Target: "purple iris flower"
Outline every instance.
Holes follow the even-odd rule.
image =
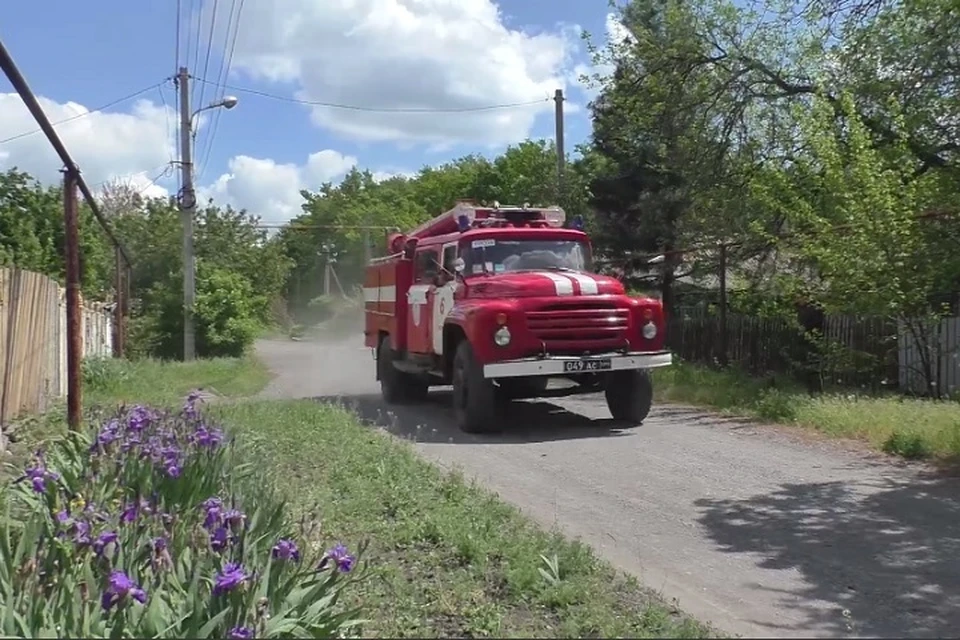
[[[216,596],[230,592],[241,586],[249,577],[240,563],[228,563],[221,572],[216,575],[213,591],[213,595]]]
[[[228,531],[225,527],[221,526],[216,528],[210,536],[210,540],[211,548],[216,552],[221,552],[230,544],[230,537]]]
[[[230,509],[223,513],[223,521],[235,531],[241,530],[247,517],[240,511],[236,509]]]
[[[104,610],[108,611],[114,606],[124,601],[128,596],[137,602],[144,603],[147,597],[146,592],[135,583],[122,571],[117,570],[111,573],[108,581],[108,585],[101,598],[101,604]]]
[[[79,547],[84,547],[90,545],[92,541],[90,534],[90,524],[81,520],[77,520],[72,528],[74,543]]]
[[[99,535],[92,545],[94,553],[98,556],[102,556],[106,550],[107,546],[117,541],[118,537],[117,533],[113,531],[108,531]]]
[[[216,497],[210,497],[202,503],[201,508],[206,512],[203,526],[209,531],[216,527],[222,522],[223,510],[222,500]]]
[[[228,636],[229,640],[252,640],[254,637],[254,631],[251,627],[241,626],[230,629]]]
[[[321,560],[318,566],[318,570],[322,570],[326,568],[330,562],[334,563],[338,571],[345,573],[350,572],[354,566],[355,559],[348,551],[345,545],[338,544],[331,549],[327,551]]]
[[[298,547],[292,540],[286,539],[280,539],[272,550],[273,559],[284,560],[292,560],[295,562],[299,562],[300,558]]]
[[[55,482],[60,479],[60,475],[47,469],[42,458],[38,456],[37,462],[32,466],[25,469],[24,475],[14,481],[18,483],[28,479],[31,481],[33,490],[37,493],[46,493],[46,482],[51,481]]]
[[[142,431],[149,426],[155,417],[149,409],[141,405],[137,405],[130,410],[127,419],[127,430],[133,432],[138,432]]]

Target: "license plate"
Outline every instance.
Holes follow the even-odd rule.
[[[564,361],[564,372],[588,372],[610,370],[612,367],[612,362],[610,358],[594,359],[574,361]]]

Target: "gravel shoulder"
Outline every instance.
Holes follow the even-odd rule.
[[[503,436],[471,437],[451,427],[445,389],[434,390],[425,405],[387,409],[380,400],[370,353],[357,338],[334,342],[259,341],[256,351],[275,376],[261,398],[315,398],[352,405],[364,419],[412,442],[424,456],[446,467],[458,467],[544,525],[555,526],[593,546],[603,557],[678,603],[683,610],[730,633],[751,637],[942,637],[955,635],[960,619],[960,480],[939,476],[921,465],[895,464],[885,457],[843,449],[832,443],[716,416],[688,407],[659,405],[643,427],[624,431],[611,427],[602,397],[516,403]]]

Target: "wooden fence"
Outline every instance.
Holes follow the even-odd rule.
[[[53,280],[40,274],[13,268],[0,268],[0,384],[0,425],[21,415],[45,410],[51,402],[66,395],[67,384],[66,349],[66,317],[65,290]],[[84,303],[82,316],[83,356],[112,356],[112,315],[100,303]]]
[[[902,324],[899,328],[899,360],[901,364],[898,383],[901,389],[912,393],[927,395],[930,391],[928,384],[940,395],[950,397],[960,397],[960,317],[943,318],[937,325],[925,327],[927,339],[921,342],[930,345],[929,356],[931,380],[927,381],[920,350],[910,331]]]
[[[784,374],[800,379],[810,388],[841,387],[868,389],[872,391],[897,390],[912,394],[954,396],[960,393],[960,317],[944,319],[939,326],[929,328],[933,382],[933,389],[927,386],[916,343],[904,328],[887,319],[828,315],[823,321],[823,339],[813,343],[787,321],[730,313],[727,318],[727,359],[730,364],[754,375]],[[680,309],[670,318],[667,335],[668,345],[680,358],[703,364],[719,363],[721,345],[719,316],[697,308],[688,310]]]

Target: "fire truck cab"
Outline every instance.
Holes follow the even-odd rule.
[[[620,280],[592,273],[592,249],[579,215],[568,224],[563,209],[522,206],[480,206],[470,201],[459,201],[456,206],[408,233],[388,237],[388,255],[369,262],[365,278],[365,344],[374,350],[377,377],[385,401],[390,404],[424,401],[430,386],[452,385],[455,420],[460,428],[469,433],[497,432],[506,400],[603,391],[613,418],[637,425],[647,417],[653,401],[649,369],[671,365],[672,357],[664,348],[664,313],[659,299],[627,296]],[[567,388],[547,389],[550,378],[567,379]]]

